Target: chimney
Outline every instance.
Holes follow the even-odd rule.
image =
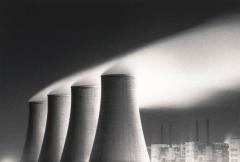
[[[43,144],[40,155],[39,160],[39,162],[59,162],[61,157],[64,145],[68,127],[69,122],[70,110],[70,96],[68,95],[52,94],[48,95],[48,114],[47,118],[46,131],[44,137]]]
[[[196,140],[195,138],[196,142],[199,142],[199,127],[198,120],[196,120]]]
[[[99,113],[99,104],[100,100],[98,90],[98,88],[91,86],[73,86],[71,91],[72,95],[72,100],[70,120],[66,141],[62,157],[61,162],[88,162],[92,148],[93,143],[95,136],[97,124]]]
[[[165,143],[164,142],[164,128],[162,124],[161,126],[161,144]]]
[[[111,74],[107,75],[103,75],[101,79],[101,100],[100,113],[97,130],[92,152],[90,158],[90,162],[149,162],[149,159],[146,145],[143,133],[140,116],[135,93],[135,88],[134,77],[123,74]]]
[[[39,157],[40,152],[42,145],[45,129],[46,125],[47,115],[47,107],[46,102],[42,101],[32,101],[30,102],[29,103],[29,114],[28,125],[27,134],[24,147],[23,152],[21,159],[21,162],[37,162]]]
[[[169,128],[169,146],[172,147],[172,125],[170,123]]]
[[[207,141],[207,145],[210,145],[210,130],[209,126],[210,128],[209,119],[207,119],[206,122],[206,133]]]

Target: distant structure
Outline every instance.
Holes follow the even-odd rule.
[[[211,143],[210,140],[210,123],[208,119],[206,121],[206,143],[201,143],[199,140],[199,130],[198,119],[196,122],[196,136],[195,141],[188,141],[183,144],[172,144],[171,137],[171,124],[169,128],[170,134],[169,132],[170,137],[169,144],[151,144],[151,162],[229,162],[229,151],[229,145],[225,143]],[[240,157],[240,138],[239,141],[233,141],[233,151],[235,151],[235,159]],[[240,162],[238,161],[230,161],[231,162]],[[238,145],[235,144],[238,142]]]
[[[229,147],[229,156],[230,154],[229,158],[229,162],[239,162],[240,160],[240,138],[233,138],[230,140]]]
[[[90,158],[90,162],[149,162],[149,159],[142,128],[140,117],[139,110],[136,99],[135,90],[135,86],[134,77],[128,75],[122,74],[110,74],[108,75],[103,75],[101,79],[101,100],[100,113],[98,125],[95,139],[92,152]]]
[[[169,149],[169,145],[167,144],[152,144],[151,147],[151,162],[162,162],[167,160],[170,159]]]
[[[210,123],[208,118],[206,121],[206,135],[207,139],[206,144],[209,145],[210,145]]]
[[[88,162],[91,153],[94,140],[96,131],[97,124],[99,113],[99,107],[100,97],[98,92],[98,88],[91,86],[72,86],[72,100],[70,120],[67,136],[62,157],[61,162]]]
[[[172,125],[170,123],[169,128],[169,146],[172,147]]]
[[[39,162],[59,162],[62,154],[66,136],[69,122],[70,110],[70,96],[68,95],[51,94],[49,95],[48,96],[48,111],[47,120],[46,131],[44,137],[43,145],[41,151],[39,159]]]
[[[164,142],[164,133],[163,135],[164,131],[164,128],[162,124],[161,127],[161,144],[165,143]]]
[[[29,102],[29,113],[28,126],[26,139],[25,143],[21,160],[21,162],[37,162],[39,157],[40,152],[42,145],[44,135],[45,131],[47,116],[47,107],[46,102],[42,101],[33,101]]]
[[[194,162],[196,157],[196,146],[195,142],[185,142],[185,146],[184,144],[185,148],[185,162]]]
[[[178,144],[180,145],[174,144],[173,146],[175,157],[175,162],[184,162],[185,160],[185,149],[184,144]]]
[[[196,120],[196,140],[195,138],[196,142],[199,142],[199,127],[198,120]]]
[[[182,145],[172,144],[172,126],[170,123],[169,128],[169,144],[152,144],[151,147],[151,161],[154,162],[170,162],[174,161],[179,162],[183,162],[185,159],[185,149],[184,145]],[[163,125],[161,125],[161,139],[163,139],[163,133],[164,135],[163,129]]]
[[[229,145],[225,143],[213,143],[213,156],[214,156],[213,158],[215,162],[229,162],[229,155],[232,155],[228,153]]]
[[[207,155],[208,157],[207,152],[207,147],[205,143],[197,142],[195,144],[196,150],[195,155],[195,159],[193,159],[197,162],[206,162],[207,160]],[[210,162],[212,159],[213,158],[210,158]]]
[[[205,154],[206,154],[205,157],[205,161],[208,162],[213,162],[214,158],[213,160],[213,147],[210,142],[210,122],[208,118],[206,121],[206,144],[205,151],[206,149]]]

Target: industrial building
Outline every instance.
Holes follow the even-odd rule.
[[[240,160],[240,138],[232,138],[229,143],[229,156],[230,154],[229,158],[229,162],[239,162]]]
[[[231,152],[229,155],[229,145],[232,149],[232,150],[234,157],[232,158],[237,157],[233,160],[238,159],[239,159],[240,143],[240,139],[231,142],[235,144],[232,146],[226,143],[212,143],[211,144],[210,139],[209,120],[206,120],[206,136],[207,138],[205,143],[199,142],[199,130],[198,121],[196,121],[196,136],[195,141],[187,141],[181,144],[172,144],[171,140],[171,136],[170,139],[169,144],[151,144],[151,162],[239,162],[237,161],[229,161],[231,154]],[[171,127],[170,130],[170,136],[171,134]],[[160,134],[163,135],[163,133]]]
[[[229,160],[229,155],[232,155],[228,153],[229,145],[225,143],[213,143],[213,151],[214,151],[213,153],[215,162],[228,162]]]

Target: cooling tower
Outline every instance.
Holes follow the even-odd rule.
[[[40,152],[42,145],[45,129],[46,125],[47,115],[47,107],[46,102],[42,101],[41,102],[33,101],[31,102],[29,102],[29,112],[28,127],[26,139],[25,143],[21,160],[21,162],[37,162],[39,157]]]
[[[39,159],[39,162],[59,162],[61,157],[64,145],[68,127],[69,122],[70,110],[70,97],[69,95],[65,95],[51,94],[52,95],[48,95],[48,114],[47,118],[46,131],[44,137],[43,145],[41,151]]]
[[[99,113],[99,109],[100,103],[98,89],[92,86],[72,86],[72,101],[70,121],[65,145],[62,157],[61,162],[88,162],[91,153],[94,140],[96,131],[97,124]]]
[[[135,88],[134,77],[123,74],[110,74],[108,75],[103,75],[101,79],[102,83],[101,84],[102,87],[101,92],[101,101],[100,112],[97,130],[92,152],[90,158],[90,162],[149,162],[149,159],[142,128],[139,111],[135,94]]]

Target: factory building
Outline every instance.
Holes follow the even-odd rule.
[[[183,144],[177,145],[178,144],[173,144],[172,149],[173,147],[175,158],[175,162],[184,162],[185,160],[185,148]]]
[[[196,154],[196,146],[195,142],[185,142],[185,146],[184,144],[185,148],[185,162],[195,162]]]
[[[229,150],[229,145],[225,143],[213,143],[213,158],[215,162],[228,162],[229,160],[229,155],[228,148]]]
[[[205,143],[199,142],[199,130],[198,121],[196,121],[196,136],[195,141],[188,141],[183,144],[172,144],[171,139],[171,135],[170,137],[169,144],[152,144],[151,147],[151,161],[154,162],[229,162],[229,151],[229,145],[225,143],[211,143],[210,141],[210,137],[209,120],[206,120],[206,134],[207,138]],[[232,147],[235,152],[233,155],[239,159],[240,151],[240,139],[238,139],[239,141],[233,141],[234,145]],[[238,162],[236,161],[230,161],[231,162]],[[170,128],[170,133],[171,131],[171,126]],[[238,145],[235,144],[238,143]]]
[[[169,145],[165,144],[152,144],[151,147],[151,162],[163,162],[169,159],[170,159],[169,150]]]
[[[206,145],[207,144],[203,143],[198,142],[197,144],[196,142],[196,148],[197,146],[196,151],[197,151],[195,161],[200,162],[205,162],[206,160],[206,151],[205,147],[206,149]]]
[[[232,138],[229,143],[229,162],[240,162],[240,138]]]

